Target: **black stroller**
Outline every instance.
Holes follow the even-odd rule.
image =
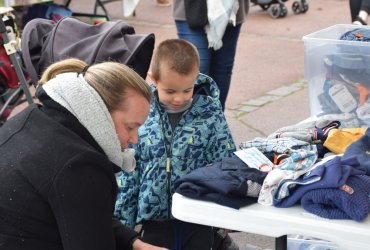
[[[154,34],[135,34],[134,28],[121,20],[104,22],[96,25],[91,25],[72,17],[66,17],[55,23],[46,19],[36,18],[27,23],[23,30],[21,43],[22,55],[27,71],[33,84],[36,85],[43,71],[51,64],[60,60],[73,57],[83,60],[89,65],[105,61],[116,61],[127,65],[134,69],[137,73],[145,79],[149,68],[154,46],[155,39]]]
[[[7,36],[10,34],[8,23],[13,24],[13,20],[5,22],[0,17],[0,38],[4,47],[0,47],[0,126],[6,121],[13,109],[23,101],[25,96],[28,103],[33,104],[33,98],[29,90],[32,85],[36,86],[42,73],[50,64],[63,59],[73,57],[83,60],[89,65],[104,61],[116,61],[127,65],[134,69],[137,73],[145,79],[149,68],[152,55],[154,48],[155,38],[153,33],[144,35],[136,34],[134,28],[125,23],[121,20],[117,21],[109,21],[95,25],[91,25],[71,17],[66,17],[56,23],[48,19],[36,18],[27,23],[23,30],[20,49],[17,49],[12,39]]]
[[[8,24],[0,19],[0,28],[1,36],[4,48],[8,57],[3,57],[12,63],[2,64],[0,70],[0,126],[6,121],[14,107],[18,105],[25,95],[28,104],[33,104],[33,98],[29,90],[32,85],[36,86],[44,70],[51,64],[55,62],[66,58],[75,57],[85,61],[89,65],[107,60],[119,62],[127,65],[134,69],[137,73],[145,79],[149,67],[153,52],[155,39],[154,34],[140,35],[135,33],[134,28],[121,20],[117,21],[109,21],[96,25],[90,25],[72,17],[65,17],[56,23],[48,19],[37,18],[32,20],[27,23],[23,30],[19,49],[14,45],[12,39],[8,38],[9,33],[10,35]],[[14,71],[15,81],[9,81],[9,78],[4,78],[2,73]],[[3,71],[6,66],[7,70]]]
[[[288,10],[287,8],[284,3],[285,2],[289,0],[251,0],[251,2],[255,5],[259,5],[263,10],[267,10],[272,18],[286,17]],[[292,9],[295,14],[304,13],[308,11],[309,7],[307,0],[295,0],[292,5]]]
[[[134,69],[137,73],[145,79],[149,68],[152,55],[154,48],[155,38],[153,33],[144,35],[136,34],[134,28],[125,23],[121,20],[117,21],[109,21],[96,25],[91,25],[71,17],[66,17],[56,23],[47,19],[36,18],[27,23],[23,30],[21,42],[19,51],[15,49],[8,37],[9,32],[7,24],[0,20],[0,30],[2,37],[3,45],[7,54],[11,60],[11,65],[5,64],[9,68],[16,71],[15,82],[11,82],[8,78],[1,77],[4,70],[0,69],[0,126],[5,122],[14,107],[18,105],[25,95],[28,104],[33,104],[33,98],[29,90],[32,85],[36,86],[42,73],[50,64],[63,59],[73,57],[83,60],[89,65],[107,60],[119,62],[127,65]],[[0,65],[4,69],[4,65]]]

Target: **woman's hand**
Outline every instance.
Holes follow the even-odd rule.
[[[155,246],[153,245],[148,244],[144,242],[139,239],[137,239],[133,242],[132,247],[133,245],[133,250],[168,250],[170,249]]]

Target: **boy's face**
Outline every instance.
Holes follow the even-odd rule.
[[[197,77],[198,73],[198,68],[194,66],[194,69],[188,74],[183,75],[176,72],[170,69],[167,64],[163,63],[160,67],[160,80],[153,81],[157,88],[159,100],[166,108],[173,110],[179,110],[189,102],[193,95],[194,83]]]

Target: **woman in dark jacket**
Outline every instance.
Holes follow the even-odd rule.
[[[133,166],[123,165],[126,145],[137,143],[137,131],[148,115],[151,92],[144,80],[132,70],[122,64],[111,62],[106,62],[87,67],[85,63],[77,59],[68,59],[51,65],[42,76],[36,92],[41,104],[31,105],[8,121],[0,129],[0,249],[15,250],[41,250],[62,249],[66,250],[151,249],[163,249],[141,242],[136,232],[123,226],[120,222],[112,218],[117,189],[114,173],[122,169],[126,170]]]

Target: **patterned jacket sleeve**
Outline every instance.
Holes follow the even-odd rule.
[[[207,160],[210,162],[216,162],[221,160],[221,158],[226,157],[232,156],[236,149],[232,136],[232,135],[223,112],[221,108],[219,108],[214,111],[214,119],[211,125],[213,132],[209,142],[209,147],[207,151]]]
[[[136,224],[137,211],[138,197],[140,185],[139,184],[139,171],[140,173],[139,165],[139,161],[137,161],[137,166],[134,172],[128,173],[122,171],[116,175],[116,178],[118,186],[118,192],[116,200],[114,215],[117,218],[125,225],[131,228],[134,228]],[[136,150],[136,156],[138,153]],[[137,148],[134,149],[137,150]]]

